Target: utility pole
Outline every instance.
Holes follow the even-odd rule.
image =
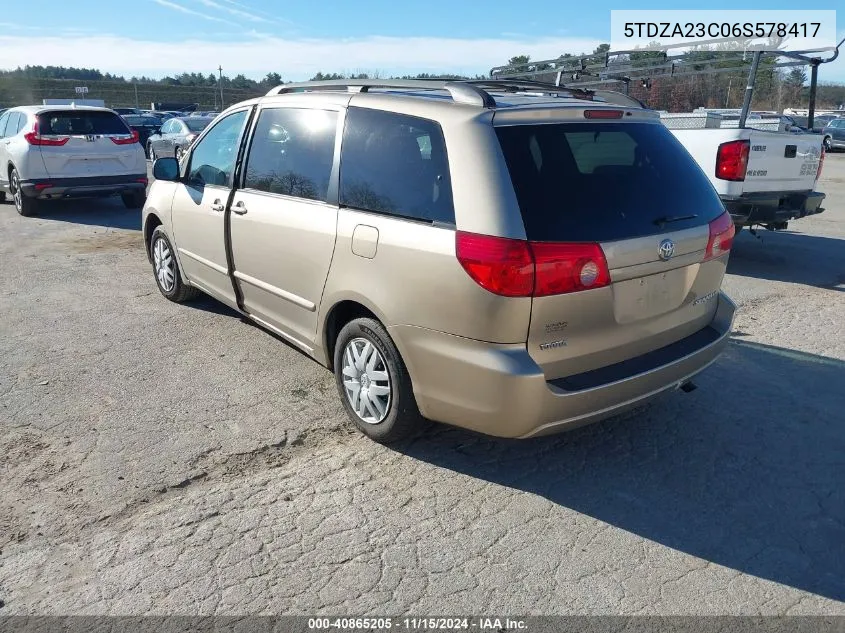
[[[222,65],[219,65],[218,70],[219,74],[219,78],[220,98],[220,110],[222,111],[224,108],[223,96],[222,73]]]

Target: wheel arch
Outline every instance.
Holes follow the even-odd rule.
[[[333,371],[334,357],[334,351],[337,337],[343,326],[356,318],[371,318],[377,320],[387,329],[388,324],[380,310],[364,297],[357,294],[338,296],[327,302],[330,306],[325,312],[318,326],[320,334],[319,339],[322,348],[323,364]]]
[[[156,212],[149,212],[145,219],[143,230],[144,242],[145,250],[149,260],[151,261],[151,241],[153,232],[158,226],[162,226],[163,222]]]

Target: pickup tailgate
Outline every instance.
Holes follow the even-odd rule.
[[[815,186],[822,146],[822,137],[815,135],[804,135],[766,132],[753,129],[745,132],[749,134],[749,158],[745,181],[742,184],[742,193],[760,192],[809,191]]]

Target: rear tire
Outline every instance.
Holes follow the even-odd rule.
[[[36,212],[38,204],[38,200],[26,196],[21,189],[20,184],[20,178],[16,168],[12,168],[10,175],[10,188],[15,206],[17,211],[21,216],[28,217],[34,216]]]
[[[143,207],[146,200],[145,192],[132,192],[121,193],[121,198],[125,207],[128,209],[139,209]]]
[[[374,319],[358,318],[346,324],[337,337],[334,354],[334,372],[341,401],[348,415],[357,428],[370,438],[379,443],[391,443],[407,439],[417,434],[425,425],[426,421],[421,415],[417,406],[410,378],[405,365],[395,345],[383,325]]]
[[[173,247],[162,227],[158,226],[153,232],[150,242],[150,257],[157,286],[162,295],[169,300],[178,303],[184,302],[199,296],[199,291],[195,288],[188,285],[183,281]]]
[[[6,201],[6,193],[2,191],[0,191],[0,203],[5,203]]]

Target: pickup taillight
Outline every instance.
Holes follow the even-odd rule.
[[[744,181],[746,176],[750,147],[750,142],[747,140],[737,140],[723,143],[719,146],[717,151],[716,166],[716,177],[720,179],[731,181]]]

